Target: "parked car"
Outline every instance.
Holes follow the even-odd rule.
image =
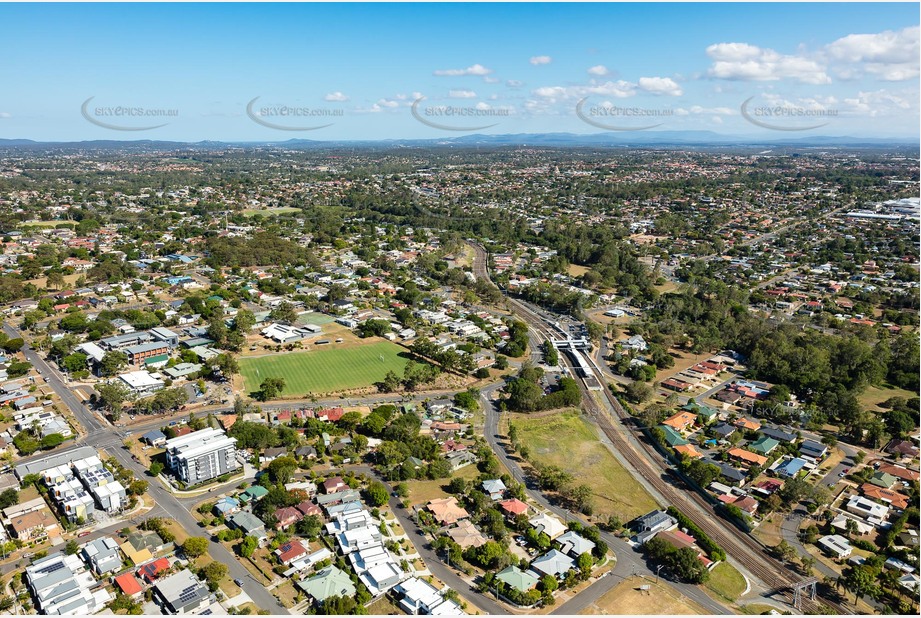
[[[87,536],[91,534],[91,531],[87,530],[87,531],[80,532],[78,535],[78,538],[81,538]]]

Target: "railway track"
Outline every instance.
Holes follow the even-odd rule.
[[[634,443],[646,452],[641,455],[627,437],[629,429],[622,423],[631,417],[606,387],[608,380],[591,357],[586,356],[595,376],[603,386],[602,395],[621,427],[615,426],[612,416],[593,396],[582,380],[578,380],[588,412],[618,451],[642,478],[660,494],[684,513],[700,528],[771,591],[785,595],[788,602],[792,604],[792,586],[802,580],[789,572],[787,567],[768,554],[765,546],[749,535],[742,533],[723,520],[715,513],[712,505],[697,493],[678,490],[662,478],[661,455],[648,443],[635,437]],[[544,319],[525,303],[510,297],[505,297],[516,314],[543,339],[555,338],[557,334],[550,329]],[[474,274],[491,282],[484,248],[474,244],[478,259],[474,261]],[[839,613],[852,613],[844,607],[828,599],[822,599],[822,603]],[[808,610],[821,611],[821,603],[804,598],[803,604]],[[574,377],[578,374],[567,357],[565,362]]]

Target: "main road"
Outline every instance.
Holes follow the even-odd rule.
[[[108,429],[108,425],[96,417],[73,393],[65,384],[59,372],[38,355],[27,343],[21,350],[27,360],[35,367],[58,396],[71,411],[87,433],[88,436]],[[21,338],[21,334],[9,324],[3,323],[3,330],[11,338]]]
[[[137,478],[145,478],[146,471],[122,447],[124,435],[115,428],[100,421],[81,403],[67,387],[57,371],[52,369],[32,348],[24,346],[22,350],[27,360],[40,371],[51,387],[83,426],[87,433],[80,441],[82,446],[90,446],[99,450],[104,449],[124,466],[134,472]],[[243,582],[242,588],[258,607],[269,610],[273,614],[285,614],[289,613],[265,587],[254,579],[225,547],[209,539],[209,552],[212,558],[227,565],[230,576]],[[157,481],[152,481],[149,486],[148,494],[154,501],[157,507],[146,516],[162,515],[175,521],[192,537],[202,533],[197,521],[183,504]],[[7,324],[3,324],[4,331],[12,338],[20,337],[20,333]]]

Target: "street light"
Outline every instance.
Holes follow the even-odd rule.
[[[660,570],[664,567],[664,563],[663,565],[659,565],[656,569],[656,584],[660,583],[659,582],[659,574]]]

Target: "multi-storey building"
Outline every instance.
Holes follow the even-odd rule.
[[[236,458],[235,439],[227,436],[222,430],[209,428],[168,440],[164,446],[169,467],[184,483],[195,484],[209,480],[240,468],[240,464]]]

